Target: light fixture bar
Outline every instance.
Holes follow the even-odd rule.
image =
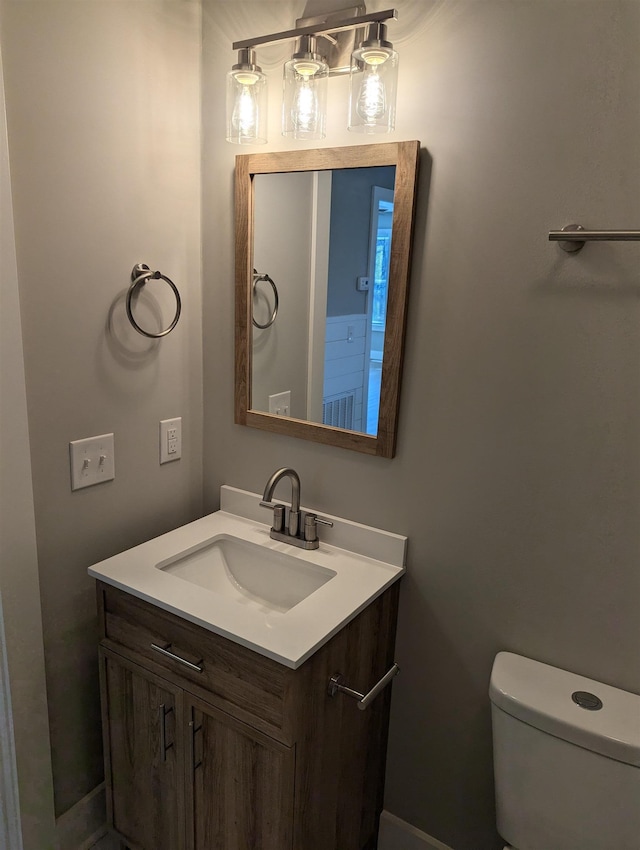
[[[347,19],[330,21],[323,23],[301,27],[268,35],[233,42],[232,49],[237,50],[285,41],[308,35],[321,35],[349,30],[369,23],[384,22],[388,20],[397,20],[397,9],[389,9],[382,11],[369,13]]]

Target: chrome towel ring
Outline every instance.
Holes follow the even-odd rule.
[[[267,329],[274,323],[278,312],[279,304],[279,297],[277,288],[274,282],[268,274],[264,274],[258,273],[254,268],[253,273],[253,283],[252,287],[253,297],[256,294],[257,283],[261,281],[268,282],[272,287],[274,298],[274,306],[270,318],[264,325],[257,322],[252,312],[252,321],[254,326],[259,329]],[[253,298],[252,296],[252,307],[253,305]]]
[[[146,264],[136,264],[133,269],[131,275],[132,282],[129,288],[126,299],[126,310],[129,320],[136,331],[145,336],[151,338],[160,338],[165,336],[173,330],[177,324],[181,314],[181,300],[179,292],[175,284],[166,276],[159,271],[151,271]],[[133,316],[132,305],[132,299],[135,292],[150,280],[164,280],[172,289],[176,299],[176,310],[174,318],[167,328],[157,333],[147,331],[140,327]]]

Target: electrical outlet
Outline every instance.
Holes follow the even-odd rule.
[[[114,439],[114,434],[110,433],[94,437],[73,441],[69,443],[71,476],[71,489],[76,490],[104,482],[115,478]]]
[[[291,417],[291,391],[283,391],[283,392],[275,394],[269,396],[269,413],[282,416]]]
[[[160,421],[160,465],[181,458],[181,417],[165,420]]]

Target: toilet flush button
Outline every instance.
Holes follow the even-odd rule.
[[[586,710],[595,711],[602,709],[603,704],[599,697],[592,693],[583,691],[577,691],[572,694],[572,699],[577,705]]]

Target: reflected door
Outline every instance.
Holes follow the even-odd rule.
[[[370,249],[369,254],[369,295],[367,305],[367,337],[365,371],[365,382],[366,402],[364,414],[366,421],[364,430],[367,434],[377,435],[378,426],[387,306],[393,211],[393,191],[376,185],[372,192]]]

